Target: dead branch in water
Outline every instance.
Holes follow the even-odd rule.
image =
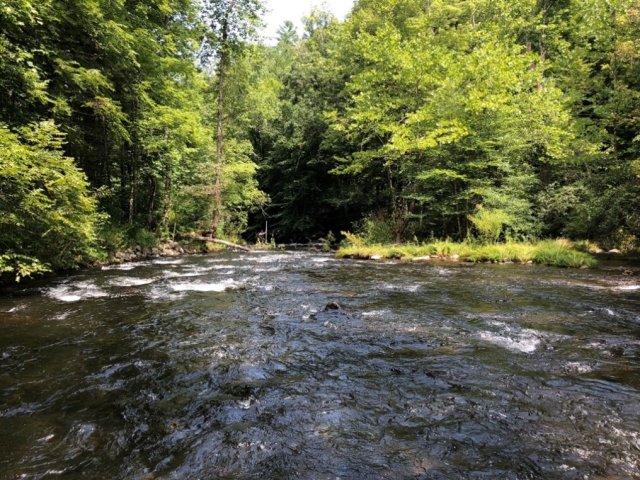
[[[232,249],[235,249],[247,252],[253,251],[248,247],[232,243],[227,241],[205,236],[195,235],[186,235],[183,237],[192,240],[200,241],[209,243],[213,243],[220,244]]]

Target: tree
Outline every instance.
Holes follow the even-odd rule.
[[[63,152],[64,136],[51,120],[21,128],[17,134],[0,123],[0,219],[0,272],[13,271],[17,280],[32,273],[54,269],[66,269],[75,267],[95,258],[97,224],[101,217],[96,210],[96,202],[90,195],[86,177]]]
[[[350,40],[343,43],[353,66],[346,88],[350,98],[344,109],[333,112],[333,128],[361,147],[344,158],[336,172],[367,177],[375,176],[386,183],[387,204],[385,221],[393,225],[395,241],[418,234],[466,238],[470,232],[469,218],[479,206],[507,212],[506,235],[512,237],[536,236],[540,224],[531,212],[539,182],[537,172],[544,165],[571,156],[575,130],[561,92],[547,76],[541,55],[518,43],[514,35],[494,27],[505,17],[515,16],[508,4],[500,2],[434,2],[385,0],[360,2],[346,25]]]
[[[206,2],[204,13],[209,26],[208,46],[217,54],[217,112],[216,135],[216,174],[213,192],[214,206],[213,218],[209,234],[213,237],[217,237],[222,220],[223,210],[222,198],[223,194],[224,136],[224,110],[225,86],[227,71],[234,55],[238,53],[245,41],[255,35],[256,29],[263,6],[260,0],[224,0]]]

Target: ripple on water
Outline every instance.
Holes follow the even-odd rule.
[[[396,284],[388,282],[385,282],[380,285],[381,289],[388,291],[396,291],[403,292],[414,293],[418,292],[421,288],[421,284]]]
[[[27,314],[42,321],[25,326],[0,321],[0,429],[3,433],[1,478],[76,476],[91,478],[366,478],[550,478],[637,478],[640,443],[638,364],[640,350],[638,305],[635,290],[612,291],[616,285],[634,286],[635,278],[624,279],[596,271],[514,268],[426,266],[331,260],[321,255],[274,253],[186,257],[181,265],[149,264],[137,271],[89,272],[47,285],[42,296],[7,298],[0,306],[6,319]],[[321,312],[333,300],[343,303],[349,317]],[[107,294],[108,300],[60,306],[60,296],[75,301]],[[147,301],[121,295],[123,285],[135,287]],[[593,282],[604,287],[590,290],[574,288],[569,282]],[[544,284],[566,278],[566,288]],[[26,303],[26,312],[5,313]]]

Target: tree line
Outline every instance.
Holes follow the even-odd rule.
[[[278,241],[313,239],[352,230],[373,242],[418,241],[430,238],[512,240],[567,236],[629,249],[636,248],[640,232],[640,3],[636,0],[359,0],[344,23],[319,9],[308,13],[301,35],[290,21],[281,26],[275,46],[257,41],[263,6],[259,0],[5,0],[0,8],[0,270],[22,273],[73,267],[124,247],[191,232],[253,240],[266,221]]]

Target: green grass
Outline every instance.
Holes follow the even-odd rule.
[[[553,266],[574,268],[587,267],[592,268],[598,265],[596,259],[590,254],[577,250],[572,242],[562,239],[532,243],[514,242],[501,244],[483,245],[463,242],[459,243],[440,241],[419,245],[353,245],[344,247],[338,250],[337,254],[338,258],[359,258],[368,259],[378,257],[392,259],[409,260],[419,257],[431,256],[434,260],[440,259],[458,260],[477,263],[483,262],[502,263],[510,262],[523,263],[535,263]]]

